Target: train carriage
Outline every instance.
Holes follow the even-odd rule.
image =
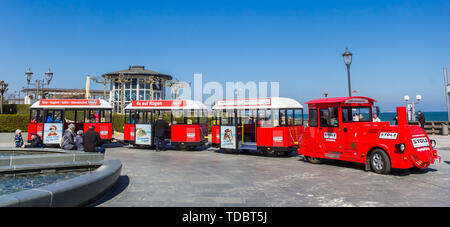
[[[213,108],[213,121],[211,136],[212,146],[219,147],[226,151],[234,152],[240,150],[253,150],[262,152],[270,156],[277,156],[281,154],[289,154],[298,149],[304,127],[303,126],[303,106],[293,99],[280,97],[271,97],[273,98],[235,99],[217,100]]]
[[[191,150],[208,143],[208,132],[207,109],[205,105],[200,102],[192,100],[150,100],[148,101],[134,101],[125,108],[124,141],[138,147],[148,146],[149,147],[154,145],[153,124],[161,114],[165,120],[170,123],[169,129],[166,133],[166,138],[168,138],[171,145],[177,146],[180,150]]]
[[[112,106],[104,100],[98,99],[42,99],[30,106],[30,115],[28,131],[28,141],[31,141],[31,134],[36,133],[41,137],[45,145],[52,145],[56,146],[60,144],[64,132],[68,127],[69,124],[75,124],[76,131],[81,130],[85,132],[89,129],[91,125],[95,125],[95,129],[100,135],[101,139],[107,142],[112,141]]]

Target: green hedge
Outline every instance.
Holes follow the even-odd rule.
[[[3,113],[6,114],[29,114],[30,108],[31,105],[27,104],[3,104]]]
[[[28,127],[29,115],[27,114],[2,114],[4,115],[0,115],[0,132],[15,132],[15,130],[19,129],[25,132],[28,131]]]
[[[123,134],[124,121],[125,115],[117,114],[118,113],[113,113],[112,118],[112,122],[113,130],[118,132],[122,132]]]

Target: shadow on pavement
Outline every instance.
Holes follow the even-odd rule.
[[[110,200],[121,193],[128,187],[130,180],[128,176],[126,175],[120,175],[117,181],[110,191],[108,192],[98,200],[95,202],[87,206],[89,207],[93,207],[98,206]]]
[[[321,164],[318,165],[327,165],[334,166],[337,168],[348,168],[352,169],[365,171],[365,165],[361,163],[350,162],[346,161],[329,159],[323,159]],[[388,175],[399,176],[405,176],[413,174],[424,174],[430,172],[434,172],[438,170],[431,168],[422,169],[416,168],[412,167],[414,168],[406,169],[392,169],[390,174]],[[308,162],[303,158],[301,158],[297,161],[303,161]],[[317,165],[319,164],[314,164],[310,163],[313,165]]]
[[[213,152],[215,152],[220,154],[233,155],[242,155],[255,156],[273,158],[290,158],[298,155],[297,154],[295,151],[294,151],[286,155],[280,154],[282,155],[276,156],[270,156],[263,153],[259,151],[249,150],[242,150],[234,152],[229,152],[225,151],[222,149],[218,149]]]

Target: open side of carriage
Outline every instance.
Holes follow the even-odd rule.
[[[217,100],[213,107],[212,132],[211,144],[215,147],[219,147],[223,150],[233,152],[239,150],[247,150],[260,151],[271,156],[276,156],[282,154],[288,154],[298,149],[304,127],[303,124],[303,106],[293,99],[280,97],[273,97],[269,98],[230,99],[222,100]]]
[[[200,102],[192,100],[151,100],[147,101],[134,101],[125,108],[124,141],[137,146],[154,146],[154,123],[160,115],[171,125],[166,132],[166,136],[169,140],[171,145],[177,146],[181,150],[191,150],[208,143],[208,128],[207,109],[205,105]]]
[[[76,128],[76,131],[81,130],[85,132],[89,129],[91,125],[95,125],[95,131],[99,132],[101,139],[105,141],[112,141],[112,106],[104,100],[98,99],[42,99],[30,106],[30,115],[28,131],[28,141],[32,140],[30,135],[34,133],[38,134],[46,145],[56,145],[60,144],[64,132],[68,127],[69,124],[74,124]]]

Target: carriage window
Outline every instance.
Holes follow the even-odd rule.
[[[280,110],[279,113],[280,120],[279,123],[281,126],[285,126],[288,125],[287,119],[287,115],[286,110]]]
[[[129,110],[131,111],[126,111],[126,123],[129,124],[135,124],[136,117],[135,114],[136,114],[134,110]]]
[[[299,125],[303,125],[303,110],[301,109],[295,109],[294,112],[294,123],[296,126]]]
[[[317,109],[310,109],[309,112],[309,125],[312,127],[317,127],[318,125],[317,113]]]
[[[207,124],[208,122],[208,112],[205,110],[201,110],[199,111],[200,113],[200,120],[199,118],[200,122],[198,123],[203,124]]]
[[[186,122],[188,125],[197,124],[198,124],[198,111],[196,110],[189,110],[185,111]]]
[[[183,110],[173,110],[172,115],[173,113],[173,119],[172,123],[175,124],[184,124],[184,117]]]
[[[344,107],[342,108],[343,122],[347,123],[350,122],[368,122],[372,121],[371,112],[371,108],[369,107]]]
[[[230,110],[228,111],[223,111],[222,114],[221,120],[222,125],[234,125],[235,117],[235,115],[234,110]]]
[[[113,111],[109,110],[104,110],[103,113],[101,120],[102,123],[109,123],[113,122],[111,120],[111,114],[112,116],[111,112]]]
[[[32,109],[31,112],[30,119],[30,123],[43,123],[43,111],[41,110],[36,109]]]
[[[329,107],[331,108],[324,109],[320,109],[320,126],[323,127],[338,127],[338,109],[334,107]]]
[[[76,114],[77,111],[75,110],[66,110],[65,115],[65,122],[68,123],[77,123],[76,118],[77,117]]]
[[[85,116],[86,119],[85,120],[86,123],[100,123],[101,115],[100,110],[87,110]]]

